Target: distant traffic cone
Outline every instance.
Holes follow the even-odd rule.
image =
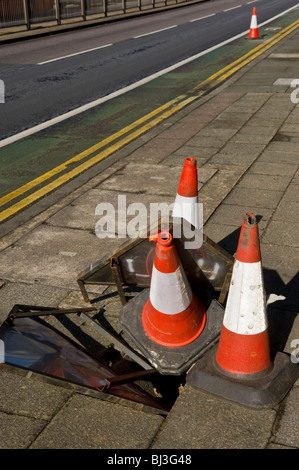
[[[185,161],[174,205],[172,216],[185,219],[196,228],[200,228],[199,225],[199,213],[197,205],[198,195],[197,169],[196,164],[196,160],[193,158],[187,158]]]
[[[251,19],[250,30],[248,38],[251,39],[257,39],[259,38],[259,34],[257,24],[257,20],[256,9],[254,6]]]
[[[154,342],[167,347],[180,347],[188,344],[194,341],[200,335],[204,328],[206,316],[204,307],[200,300],[193,293],[181,264],[181,262],[169,232],[162,232],[157,235],[150,237],[150,241],[156,240],[156,248],[150,288],[150,293],[149,298],[143,309],[142,318],[143,327],[146,333]]]
[[[247,214],[242,226],[231,281],[216,358],[217,363],[223,370],[235,374],[251,374],[263,371],[271,365],[267,318],[266,313],[266,300],[264,287],[258,231],[255,217],[251,214]]]
[[[283,353],[277,352],[273,360],[271,359],[268,334],[268,324],[266,314],[266,299],[264,288],[258,230],[255,217],[251,214],[247,214],[242,226],[234,265],[231,282],[220,335],[219,344],[212,349],[189,370],[186,383],[232,401],[254,408],[264,408],[278,404],[284,397],[299,376],[299,365],[292,363],[288,355]]]

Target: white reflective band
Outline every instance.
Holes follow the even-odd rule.
[[[197,203],[197,196],[191,197],[185,197],[178,194],[177,193],[174,205],[172,216],[177,217],[183,218],[193,225],[194,227],[199,228],[199,209]]]
[[[266,303],[261,262],[251,263],[244,263],[236,260],[233,269],[231,283],[224,316],[223,324],[226,328],[235,333],[251,335],[260,333],[267,329]]]
[[[253,15],[251,20],[250,29],[257,29],[257,16],[255,15]]]
[[[160,312],[166,314],[176,314],[185,310],[190,305],[192,298],[192,291],[182,266],[179,266],[175,272],[171,273],[160,273],[153,265],[150,293],[150,300],[154,308]]]

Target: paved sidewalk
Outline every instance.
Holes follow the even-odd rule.
[[[259,217],[262,257],[267,294],[285,295],[285,299],[270,304],[268,309],[271,346],[288,353],[293,351],[292,341],[299,338],[299,306],[298,283],[299,239],[298,207],[299,198],[299,104],[292,103],[290,83],[279,80],[298,78],[299,58],[288,54],[298,54],[299,34],[297,30],[208,96],[200,99],[120,152],[123,158],[62,201],[0,240],[0,277],[1,321],[15,304],[24,304],[66,307],[86,307],[76,281],[77,275],[98,259],[118,248],[123,240],[99,240],[93,232],[99,217],[94,214],[96,205],[102,202],[116,203],[119,192],[127,195],[127,203],[173,202],[185,157],[197,158],[199,181],[199,201],[204,204],[204,230],[207,236],[231,253],[235,252],[240,227],[246,212],[250,211]],[[299,449],[299,384],[298,380],[281,404],[270,409],[256,410],[222,400],[185,384],[167,416],[143,412],[108,402],[41,381],[31,376],[24,377],[0,368],[0,449],[78,449],[82,448],[113,449],[264,449]],[[105,319],[119,332],[118,316],[121,304],[117,295],[93,304],[102,311]],[[95,330],[79,317],[70,332],[67,324],[60,323],[61,330],[76,339],[77,332],[99,340]],[[90,298],[95,298],[106,289],[89,287]]]

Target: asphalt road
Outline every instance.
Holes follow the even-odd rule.
[[[197,54],[249,29],[253,5],[257,7],[258,23],[262,23],[297,4],[297,0],[258,0],[254,1],[234,0],[213,0],[195,5],[137,18],[89,28],[11,44],[2,45],[0,50],[1,78],[5,84],[5,103],[0,106],[1,140],[88,103],[110,94]]]

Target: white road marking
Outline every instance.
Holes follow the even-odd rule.
[[[227,12],[241,7],[243,5],[239,5],[232,7],[228,9],[222,10],[225,12]]]
[[[188,22],[194,22],[204,19],[211,17],[216,15],[216,13],[215,13],[208,15],[194,19],[193,19]]]
[[[65,59],[66,58],[67,58],[94,51],[101,49],[106,48],[113,45],[112,43],[110,44],[108,44],[97,47],[82,51],[59,57],[55,58],[45,61],[39,63],[36,65],[42,65],[53,62]]]
[[[171,29],[175,28],[179,25],[172,25],[172,26],[157,30],[150,32],[135,36],[132,38],[136,39],[150,35],[165,31]]]

